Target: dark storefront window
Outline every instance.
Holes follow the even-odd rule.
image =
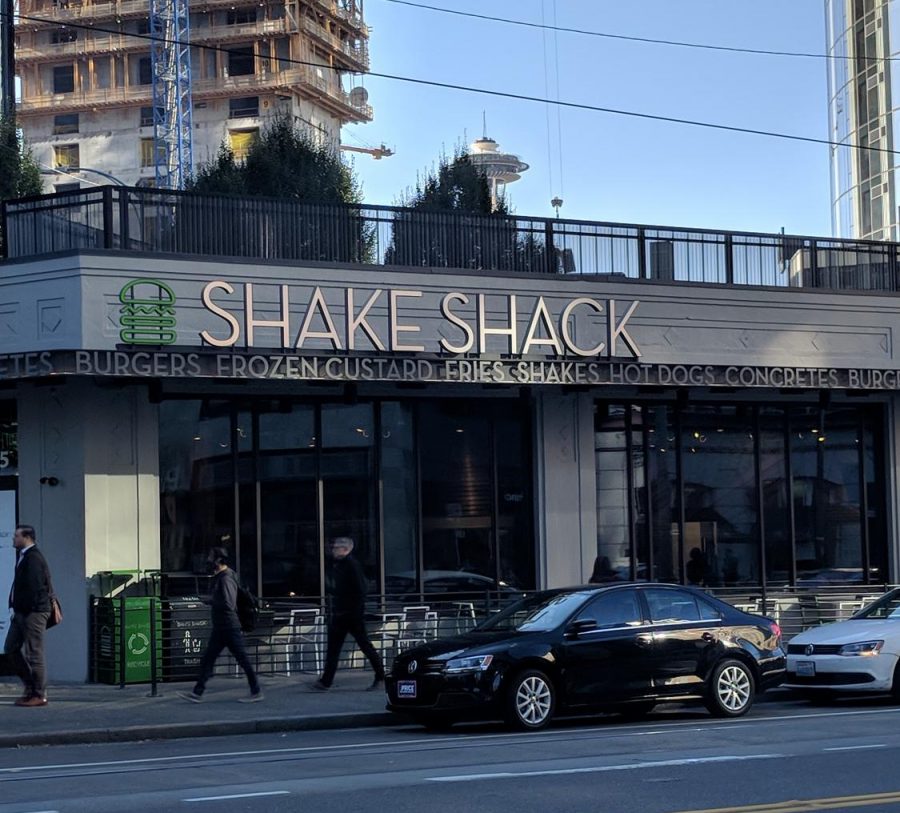
[[[598,562],[612,573],[629,562],[623,553],[639,551],[649,535],[652,579],[722,587],[794,584],[803,585],[887,582],[887,542],[881,409],[872,407],[681,404],[597,404],[595,422],[598,495]],[[628,487],[634,499],[630,507],[625,496]],[[646,572],[638,564],[636,576],[643,579]]]
[[[788,457],[786,453],[787,431],[787,414],[783,408],[763,406],[759,408],[759,462],[764,535],[765,573],[766,584],[785,585],[793,582],[793,558],[791,544],[791,514],[788,502]]]
[[[372,403],[351,405],[324,405],[321,410],[322,446],[320,469],[323,492],[324,532],[326,542],[344,536],[352,538],[355,544],[354,555],[363,566],[371,591],[377,591],[379,580],[378,566],[379,556],[375,525],[374,451],[375,445],[374,413]]]
[[[864,582],[862,566],[862,518],[860,508],[859,416],[855,410],[792,409],[791,422],[795,524],[797,535],[797,583]]]
[[[384,583],[386,591],[399,587],[401,591],[411,587],[414,591],[418,582],[418,506],[415,439],[413,409],[410,404],[395,402],[383,402],[381,406],[381,433],[380,477],[382,489],[384,556],[384,572],[392,577]]]
[[[652,531],[651,547],[652,563],[651,581],[680,582],[680,503],[677,474],[679,452],[677,431],[674,418],[674,410],[671,406],[657,405],[645,409],[647,425],[647,456],[649,468],[648,489],[650,519]]]
[[[599,405],[595,429],[595,455],[597,474],[597,522],[598,534],[597,555],[592,574],[594,581],[628,580],[631,576],[631,548],[629,526],[626,424],[626,407],[622,405]]]
[[[682,411],[681,429],[684,503],[684,544],[682,553],[685,578],[688,583],[710,586],[730,586],[759,583],[758,515],[752,414],[750,408],[729,406],[700,406]]]
[[[535,551],[532,531],[534,506],[531,497],[531,481],[532,471],[529,442],[530,420],[523,416],[509,421],[497,418],[494,422],[497,493],[497,522],[496,531],[499,554],[499,579],[504,584],[525,588],[534,586],[534,571]]]
[[[162,566],[165,571],[205,573],[205,558],[209,548],[222,545],[234,548],[234,483],[231,447],[231,416],[227,403],[219,401],[172,401],[161,404],[159,437],[160,457]]]
[[[259,415],[259,478],[261,525],[261,559],[264,596],[317,596],[320,592],[320,551],[317,517],[315,408],[307,405],[278,405],[271,411],[262,411]]]
[[[305,404],[261,399],[255,402],[172,400],[160,405],[161,528],[163,569],[169,573],[202,573],[208,548],[222,544],[236,555],[242,580],[266,597],[323,595],[323,551],[335,536],[352,536],[373,593],[395,590],[405,595],[420,593],[485,592],[501,581],[523,588],[535,587],[535,558],[532,512],[529,415],[524,407],[464,401],[407,403],[383,402]]]
[[[477,574],[490,579],[496,575],[493,538],[492,440],[490,416],[468,402],[447,402],[423,405],[420,412],[421,444],[423,561],[426,578],[435,571],[458,571]]]

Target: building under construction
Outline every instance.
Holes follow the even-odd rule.
[[[45,188],[60,191],[104,181],[91,170],[109,174],[127,185],[154,186],[160,181],[161,125],[173,111],[159,92],[160,70],[151,48],[177,44],[160,33],[156,8],[170,0],[122,0],[108,3],[91,0],[21,0],[17,25],[16,65],[22,88],[16,115],[37,161],[46,172]],[[318,141],[338,145],[341,125],[372,120],[365,88],[352,86],[352,76],[368,70],[368,29],[363,20],[363,0],[182,0],[185,26],[178,32],[178,42],[190,41],[181,64],[184,71],[188,112],[184,120],[188,150],[195,167],[214,157],[223,141],[242,158],[267,118],[279,110],[287,111]]]

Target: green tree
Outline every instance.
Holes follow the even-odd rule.
[[[401,199],[401,205],[410,210],[396,213],[392,225],[392,238],[384,261],[389,264],[457,268],[509,270],[543,270],[543,234],[537,239],[527,231],[522,232],[518,221],[509,211],[506,201],[501,197],[493,208],[487,176],[475,165],[466,149],[457,147],[452,158],[442,156],[436,170],[426,174],[413,191]]]
[[[3,117],[0,121],[0,202],[43,193],[39,167],[32,154],[20,137],[14,120]],[[0,248],[4,245],[4,235],[0,231]]]
[[[325,145],[314,142],[307,133],[297,127],[289,114],[279,113],[274,116],[250,147],[244,161],[238,161],[226,143],[222,145],[216,157],[201,167],[187,188],[194,193],[237,194],[247,196],[261,196],[317,203],[336,203],[353,204],[361,202],[360,188],[351,168],[336,151]]]
[[[370,262],[374,240],[372,231],[363,221],[361,212],[354,205],[361,202],[360,187],[350,166],[329,146],[315,142],[286,114],[276,114],[250,147],[244,161],[237,160],[227,144],[222,145],[216,157],[201,167],[188,186],[188,192],[195,196],[218,195],[240,196],[220,207],[212,235],[202,222],[201,206],[182,232],[182,239],[190,235],[191,244],[197,248],[197,241],[232,239],[235,255],[351,262]],[[261,197],[286,201],[284,206],[256,207],[250,199]]]

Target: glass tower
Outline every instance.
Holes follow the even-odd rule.
[[[825,0],[828,59],[829,138],[840,146],[831,146],[832,224],[834,236],[850,238],[898,240],[898,202],[896,198],[896,174],[899,156],[873,150],[895,150],[893,119],[900,111],[892,100],[893,73],[900,70],[900,8],[894,0]]]

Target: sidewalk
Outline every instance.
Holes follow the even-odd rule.
[[[403,719],[386,711],[383,691],[365,691],[373,679],[370,670],[339,670],[333,687],[325,693],[309,688],[317,676],[308,673],[294,677],[260,676],[266,699],[261,703],[243,704],[236,701],[248,693],[246,680],[216,675],[210,682],[200,705],[178,698],[177,691],[190,691],[191,683],[158,683],[158,697],[149,697],[150,685],[113,686],[94,684],[50,684],[48,692],[49,705],[39,708],[19,708],[13,703],[21,694],[21,684],[8,678],[0,678],[0,749],[19,746],[127,741],[385,725],[403,723]]]

